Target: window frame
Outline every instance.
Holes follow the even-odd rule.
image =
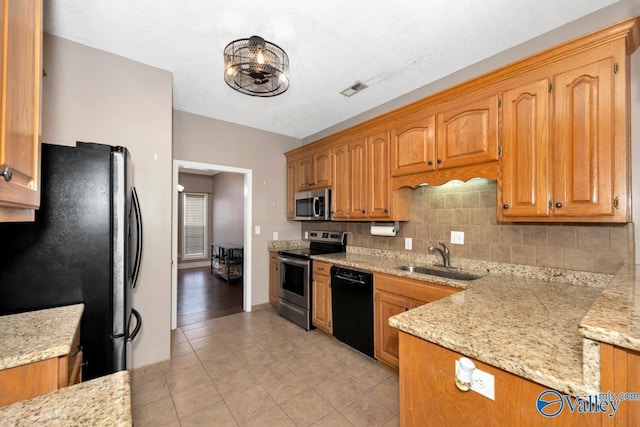
[[[208,221],[209,209],[208,194],[206,193],[190,192],[184,192],[182,195],[182,243],[181,241],[182,249],[182,260],[197,260],[208,259],[209,256],[208,251],[208,230],[209,226]],[[203,207],[204,211],[203,238],[203,253],[193,254],[187,254],[187,246],[186,242],[187,238],[187,223],[186,219],[187,213],[187,200],[188,196],[196,196],[204,198]]]

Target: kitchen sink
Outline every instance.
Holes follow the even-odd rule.
[[[406,265],[402,266],[396,267],[397,269],[410,272],[437,276],[442,277],[459,280],[463,280],[467,281],[479,279],[481,276],[454,270],[444,270],[440,269],[421,266]]]

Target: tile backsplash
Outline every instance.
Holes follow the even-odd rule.
[[[603,273],[615,273],[623,265],[634,260],[633,224],[526,224],[498,223],[496,219],[496,182],[483,179],[474,179],[467,182],[450,182],[441,186],[421,186],[411,191],[411,221],[400,223],[400,230],[396,237],[370,236],[370,222],[302,222],[302,232],[316,229],[342,231],[348,231],[348,245],[379,249],[404,251],[405,238],[412,238],[412,250],[406,252],[427,253],[428,247],[444,241],[450,249],[453,264],[456,257]],[[464,245],[450,244],[450,231],[464,231]]]

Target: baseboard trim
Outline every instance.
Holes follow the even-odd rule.
[[[269,302],[261,304],[254,305],[251,307],[252,311],[262,310],[270,308],[272,308],[272,306]]]
[[[201,268],[199,267],[210,267],[211,264],[210,261],[200,261],[198,262],[186,263],[178,264],[178,269]]]

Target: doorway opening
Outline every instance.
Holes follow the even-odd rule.
[[[235,296],[239,296],[237,288],[241,287],[242,311],[251,311],[251,260],[252,236],[251,231],[252,171],[248,169],[178,160],[174,160],[172,190],[173,199],[172,214],[172,265],[171,328],[175,329],[178,325],[178,304],[184,304],[184,299],[178,300],[178,285],[179,279],[190,283],[189,293],[201,292],[203,296],[215,297],[216,292],[224,294],[235,286]],[[221,240],[236,240],[235,245],[241,248],[242,257],[239,277],[233,282],[211,270],[211,257],[212,243],[218,238],[212,232],[216,219],[205,220],[201,223],[196,220],[191,232],[195,233],[196,243],[203,226],[205,230],[204,235],[213,236],[213,240],[194,244],[192,239],[188,253],[191,258],[182,256],[184,241],[181,230],[183,226],[182,219],[183,212],[179,197],[180,191],[188,191],[182,184],[179,192],[180,175],[184,173],[211,177],[218,173],[237,183],[239,178],[242,194],[243,218],[240,222],[238,212],[229,216],[217,214],[222,222],[225,219],[238,222],[234,224],[226,223],[221,224],[218,232]],[[197,249],[199,244],[203,247],[206,254],[194,258],[191,253],[199,254]],[[214,307],[210,312],[220,314],[230,307],[219,307],[222,311],[218,310]],[[177,271],[180,263],[184,268],[188,262],[189,270],[180,269],[180,275]],[[212,215],[217,215],[212,203],[210,207]],[[229,234],[232,229],[235,229],[235,234]],[[208,311],[201,315],[209,315]],[[237,251],[234,255],[237,261]],[[207,191],[200,191],[202,195]],[[182,320],[188,319],[182,316]]]

